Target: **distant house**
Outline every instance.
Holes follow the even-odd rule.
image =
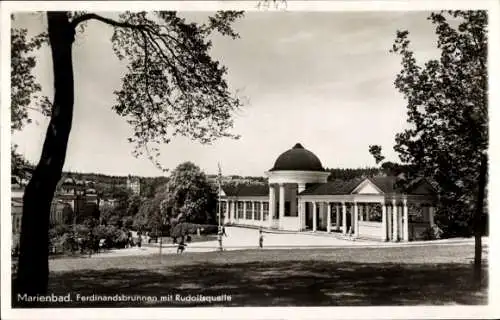
[[[131,190],[133,194],[138,195],[140,195],[141,189],[140,179],[136,177],[128,176],[127,179],[126,185],[127,189]]]
[[[12,177],[11,184],[11,206],[12,228],[13,235],[20,233],[21,229],[21,225],[24,193],[25,189],[26,181],[22,181],[16,177]],[[68,215],[72,216],[72,206],[64,199],[58,198],[57,193],[52,202],[50,212],[50,224],[59,224],[66,223],[68,219]]]
[[[280,155],[273,166],[266,174],[269,180],[268,184],[232,186],[222,186],[221,200],[220,204],[224,223],[245,226],[256,226],[281,230],[352,234],[352,237],[376,239],[383,241],[407,241],[419,239],[422,235],[423,231],[434,224],[434,209],[437,195],[431,184],[424,179],[416,180],[403,190],[398,183],[401,177],[391,176],[380,176],[354,179],[349,181],[327,181],[329,173],[325,171],[318,157],[298,143],[293,148]]]
[[[68,176],[62,180],[56,192],[54,199],[57,202],[70,207],[73,213],[72,218],[73,222],[78,223],[82,222],[85,218],[92,216],[98,219],[99,218],[98,214],[99,202],[98,196],[92,181],[84,181]]]

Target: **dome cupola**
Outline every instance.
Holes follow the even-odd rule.
[[[275,162],[273,168],[269,171],[325,171],[319,159],[315,154],[310,151],[306,149],[298,142],[294,147],[286,151],[279,156]]]

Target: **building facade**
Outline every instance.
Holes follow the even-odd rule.
[[[54,198],[56,202],[69,207],[73,214],[72,215],[71,223],[81,223],[85,218],[90,217],[99,218],[99,200],[93,181],[86,181],[75,179],[71,177],[67,177],[62,182],[56,193]]]
[[[354,179],[350,181],[327,181],[329,173],[325,171],[318,157],[297,143],[293,148],[280,155],[272,168],[266,173],[269,185],[225,186],[221,192],[220,203],[224,223],[245,226],[254,226],[278,230],[297,232],[316,232],[350,234],[355,238],[365,238],[386,241],[408,241],[420,239],[424,236],[425,230],[434,225],[435,189],[424,179],[413,181],[410,187],[403,190],[398,184],[398,177],[388,176]]]
[[[134,195],[140,195],[141,189],[140,179],[136,177],[133,177],[129,175],[127,178],[126,185],[127,189],[131,190]]]

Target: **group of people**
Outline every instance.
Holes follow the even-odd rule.
[[[219,246],[218,245],[219,251],[223,251],[223,236],[227,237],[228,235],[227,234],[224,226],[220,226],[217,235],[217,239]],[[182,238],[178,244],[177,249],[177,254],[182,254],[185,250],[187,246],[187,245],[184,240],[184,236]],[[262,228],[260,228],[259,231],[258,244],[259,242],[259,248],[263,248],[264,237]]]

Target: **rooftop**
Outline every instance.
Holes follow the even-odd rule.
[[[274,167],[269,171],[325,171],[319,159],[315,154],[310,151],[306,149],[298,142],[293,148],[286,151],[279,156],[275,162]]]

